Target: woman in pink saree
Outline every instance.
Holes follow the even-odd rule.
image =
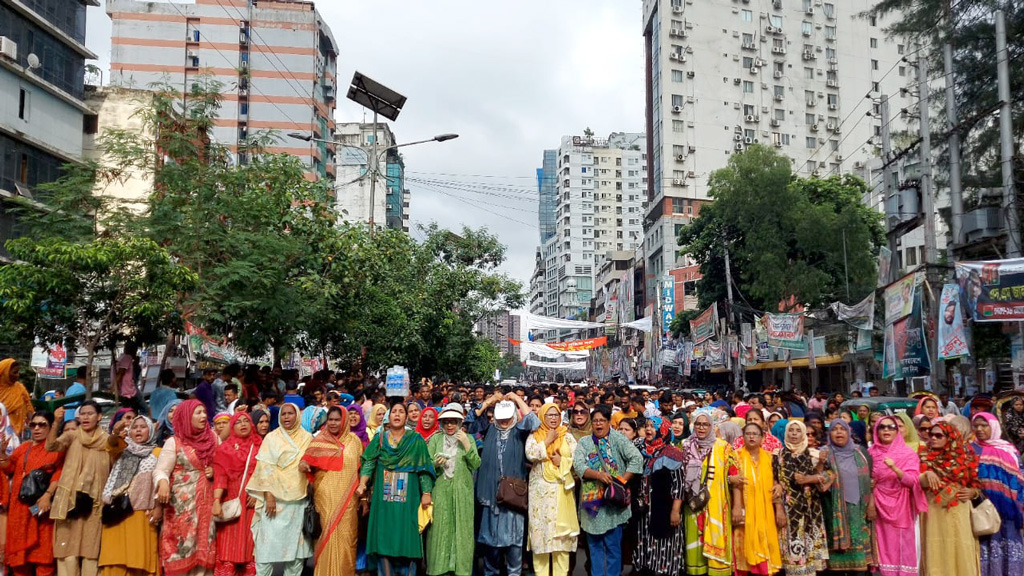
[[[874,495],[875,515],[869,509],[868,517],[875,516],[874,521],[878,552],[879,573],[883,576],[918,576],[918,560],[915,541],[917,516],[928,509],[924,493],[919,483],[920,463],[917,453],[905,444],[895,417],[887,416],[877,422],[873,431],[874,442],[869,451],[873,464]]]

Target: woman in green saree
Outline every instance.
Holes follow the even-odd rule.
[[[367,445],[362,457],[359,487],[356,494],[361,497],[366,491],[368,482],[373,481],[366,549],[368,554],[376,557],[380,573],[398,576],[415,573],[415,565],[423,556],[422,539],[418,530],[418,507],[428,508],[432,503],[431,494],[434,483],[434,466],[423,438],[414,432],[406,430],[407,413],[404,405],[397,403],[392,406],[385,428]]]

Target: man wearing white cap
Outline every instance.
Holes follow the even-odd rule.
[[[540,426],[540,420],[516,393],[509,393],[495,405],[493,426],[484,416],[475,421],[471,432],[483,434],[484,440],[481,456],[482,461],[476,482],[476,497],[482,508],[477,542],[484,545],[484,576],[499,576],[503,562],[508,576],[521,576],[526,523],[525,508],[520,508],[521,503],[505,497],[510,496],[509,486],[526,487],[527,472],[525,454],[525,443],[530,434]],[[499,484],[506,485],[505,489],[499,491]]]

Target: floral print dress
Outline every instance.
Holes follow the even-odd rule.
[[[797,454],[784,448],[773,462],[775,479],[784,487],[783,500],[787,520],[786,527],[779,532],[779,536],[783,565],[787,576],[813,576],[819,571],[826,570],[829,556],[827,535],[825,530],[823,510],[816,485],[798,485],[795,479],[795,474],[810,475],[818,473],[810,449]]]

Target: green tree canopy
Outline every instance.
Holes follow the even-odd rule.
[[[795,302],[817,307],[836,300],[855,301],[867,295],[875,286],[875,252],[884,239],[880,216],[860,202],[868,190],[863,182],[852,176],[804,179],[793,176],[790,160],[767,147],[757,145],[740,154],[733,155],[726,167],[714,172],[709,179],[710,195],[715,202],[703,207],[698,218],[681,230],[678,241],[701,267],[702,278],[697,284],[701,308],[726,298],[724,254],[729,249],[733,279],[738,289],[736,299],[760,310],[777,310],[781,301],[795,296]],[[849,270],[850,299],[846,292],[846,265]]]

